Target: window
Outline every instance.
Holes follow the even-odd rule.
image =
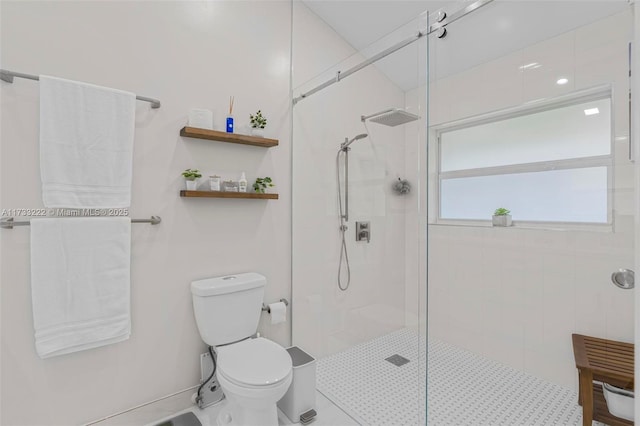
[[[562,99],[542,106],[531,107],[448,125],[437,130],[438,142],[439,220],[489,220],[496,207],[509,207],[515,220],[527,222],[557,222],[611,224],[611,203],[608,189],[611,181],[612,147],[611,92],[601,91]]]

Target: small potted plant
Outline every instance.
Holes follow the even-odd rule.
[[[202,176],[198,169],[187,169],[181,173],[185,179],[186,185],[187,190],[191,190],[196,191],[198,183],[197,180]]]
[[[275,186],[272,182],[271,178],[267,176],[268,177],[261,178],[257,178],[254,184],[253,183],[253,188],[256,193],[260,193],[264,194],[266,189]]]
[[[267,123],[267,118],[262,115],[261,110],[258,110],[255,115],[251,114],[250,113],[251,135],[259,137],[264,137],[264,130]]]
[[[496,209],[492,217],[492,222],[493,226],[499,226],[506,227],[512,225],[512,218],[510,214],[510,210],[501,207]]]

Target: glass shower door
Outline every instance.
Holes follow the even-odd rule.
[[[634,342],[634,291],[617,287],[611,282],[612,273],[635,265],[636,206],[636,159],[629,141],[629,43],[633,37],[632,6],[607,2],[558,2],[553,11],[567,18],[546,21],[547,5],[543,2],[496,2],[448,27],[452,39],[431,44],[430,81],[429,164],[425,179],[428,183],[428,425],[581,424],[584,410],[578,403],[579,382],[576,356],[584,339],[594,342],[611,341],[595,351],[599,357],[631,378],[633,351],[617,356],[616,349]],[[604,420],[606,404],[596,382],[596,419]],[[498,209],[510,210],[510,221],[493,217]],[[632,382],[611,378],[610,384],[628,388]],[[480,53],[471,51],[470,46],[489,46]]]

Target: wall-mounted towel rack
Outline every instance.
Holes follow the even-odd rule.
[[[5,217],[0,220],[0,228],[5,229],[12,229],[16,226],[29,226],[31,221],[15,221],[13,217]],[[131,219],[131,223],[148,223],[152,225],[156,225],[161,223],[161,217],[152,215],[150,219]],[[55,218],[55,216],[50,216],[47,218]],[[76,217],[82,217],[81,215]]]
[[[27,79],[39,81],[39,76],[0,69],[0,80],[2,80],[9,83],[13,83],[14,77],[22,78]],[[152,98],[141,96],[136,96],[136,99],[142,101],[151,103],[151,108],[160,108],[161,104],[159,100]]]

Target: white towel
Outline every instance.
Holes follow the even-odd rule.
[[[44,358],[102,346],[128,339],[131,330],[130,311],[130,259],[131,225],[130,219],[125,217],[62,218],[31,219],[31,283],[36,350],[40,357]]]
[[[40,76],[40,162],[44,206],[56,208],[92,208],[129,207],[131,198],[132,160],[135,119],[135,95],[128,92],[46,76]]]

